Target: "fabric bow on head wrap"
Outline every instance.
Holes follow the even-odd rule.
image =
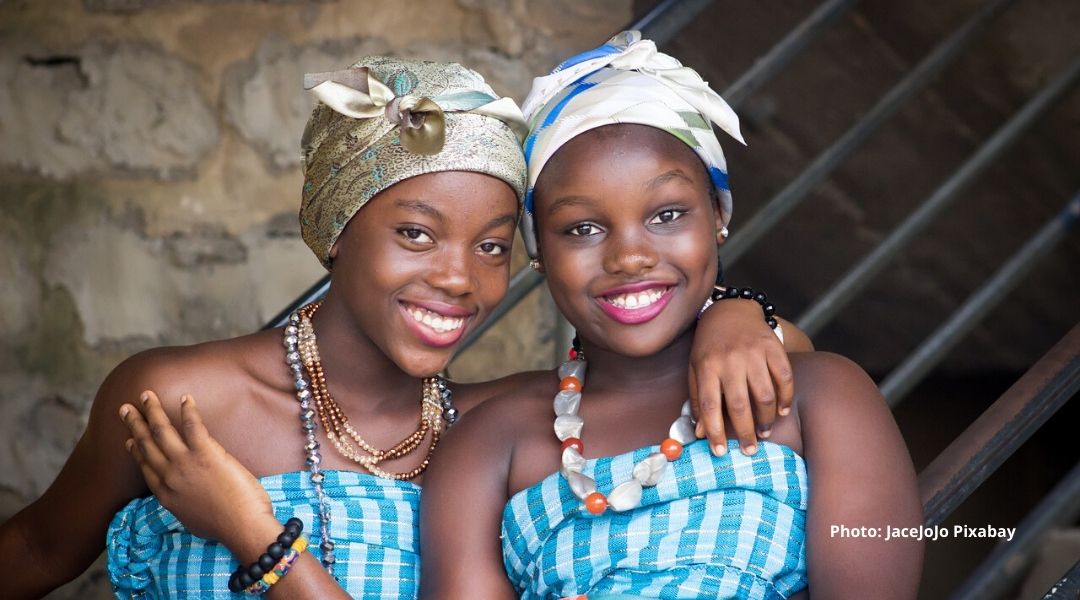
[[[520,144],[527,130],[523,117],[514,100],[497,96],[478,73],[455,63],[439,63],[383,57],[366,57],[346,70],[305,75],[304,85],[319,100],[307,124],[302,141],[304,180],[300,217],[302,237],[326,268],[330,268],[329,251],[350,219],[374,195],[410,177],[442,171],[469,171],[495,176],[510,185],[521,202],[525,187],[525,166]]]
[[[638,31],[626,31],[615,36],[604,45],[571,58],[561,64],[548,76],[536,78],[523,106],[530,130],[524,146],[529,172],[521,229],[526,249],[531,257],[536,257],[537,249],[534,218],[533,191],[540,172],[557,150],[577,135],[604,125],[626,123],[652,126],[670,133],[690,146],[704,163],[716,190],[723,223],[729,223],[732,207],[725,157],[711,125],[716,125],[740,142],[745,143],[739,130],[738,117],[726,102],[693,69],[683,66],[677,59],[659,52],[652,40],[643,40]]]

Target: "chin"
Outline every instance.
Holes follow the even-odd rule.
[[[433,376],[444,370],[452,358],[452,352],[411,352],[395,357],[395,361],[403,371],[413,377],[424,378]]]

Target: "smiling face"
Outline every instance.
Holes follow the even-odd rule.
[[[563,314],[589,343],[626,356],[643,357],[657,353],[689,328],[715,282],[720,223],[711,192],[711,184],[702,162],[689,147],[665,131],[642,125],[621,124],[601,127],[581,134],[559,149],[540,174],[535,188],[536,218],[540,254],[553,298]]]
[[[484,174],[454,171],[424,174],[395,184],[372,198],[350,221],[331,251],[333,289],[341,295],[365,335],[405,372],[418,377],[435,374],[449,362],[454,348],[467,332],[482,322],[505,294],[508,285],[510,254],[517,212],[515,193],[505,182]]]

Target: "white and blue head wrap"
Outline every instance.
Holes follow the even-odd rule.
[[[589,130],[609,124],[642,124],[662,129],[688,144],[703,161],[715,187],[724,226],[730,221],[732,206],[725,157],[711,125],[716,125],[743,144],[737,116],[727,103],[693,69],[683,66],[677,59],[659,52],[652,40],[643,40],[638,31],[627,31],[617,35],[600,47],[574,56],[561,64],[548,76],[536,78],[522,108],[531,129],[524,145],[528,176],[521,229],[526,249],[532,258],[537,254],[534,217],[533,191],[540,172],[556,151],[574,137]]]

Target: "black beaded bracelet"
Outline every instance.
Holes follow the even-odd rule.
[[[771,328],[782,345],[785,341],[784,332],[775,317],[775,307],[769,302],[765,293],[755,291],[751,288],[725,287],[718,283],[711,294],[706,300],[698,315],[699,320],[709,307],[717,301],[728,298],[739,298],[753,300],[759,304],[762,308],[766,324]]]
[[[232,573],[228,584],[229,590],[235,593],[242,592],[261,579],[264,574],[272,570],[277,563],[301,534],[304,526],[301,520],[295,517],[290,519],[285,523],[283,532],[277,537],[276,541],[269,545],[266,552],[261,555],[256,561],[246,568],[242,566]]]
[[[728,298],[740,298],[753,300],[759,304],[762,308],[766,323],[773,329],[777,329],[778,323],[775,317],[775,306],[768,301],[767,295],[763,292],[757,292],[751,288],[727,287],[717,286],[712,293],[711,300],[716,301]]]

